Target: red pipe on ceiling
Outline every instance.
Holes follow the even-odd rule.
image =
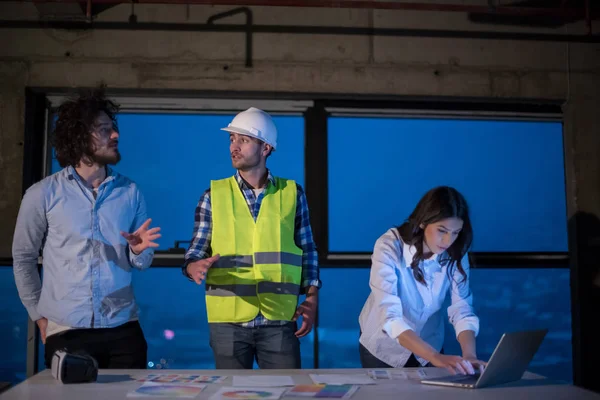
[[[558,7],[560,8],[547,8],[498,6],[496,7],[471,5],[431,3],[360,0],[134,0],[138,4],[175,4],[208,5],[249,6],[307,7],[320,8],[345,8],[427,11],[482,13],[508,15],[531,16],[578,17],[585,16],[585,9]],[[125,3],[130,4],[132,0],[92,0],[96,4],[116,4]],[[53,2],[57,3],[80,2],[80,0],[28,0],[34,3],[48,3]],[[27,3],[27,0],[20,0]]]

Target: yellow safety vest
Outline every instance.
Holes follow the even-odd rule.
[[[302,265],[302,251],[294,242],[297,189],[295,181],[276,178],[276,185],[268,184],[255,222],[242,192],[234,176],[226,179],[211,181],[212,236],[211,241],[212,254],[220,254],[220,259],[212,265],[207,274],[206,281],[206,301],[208,322],[240,323],[253,320],[261,312],[268,320],[291,320],[296,310],[300,289]]]

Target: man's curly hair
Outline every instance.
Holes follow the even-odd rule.
[[[119,105],[105,97],[104,87],[80,91],[79,97],[70,99],[59,106],[57,113],[58,117],[56,122],[52,140],[57,159],[61,167],[71,166],[76,167],[82,162],[90,163],[95,151],[91,136],[95,128],[95,120],[101,112],[105,112],[112,121],[116,131],[117,129],[116,115],[119,110]]]

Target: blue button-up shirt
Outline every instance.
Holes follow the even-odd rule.
[[[107,167],[107,178],[98,186],[96,198],[92,189],[86,186],[73,167],[68,167],[35,184],[26,191],[21,204],[13,241],[13,260],[15,280],[20,297],[32,320],[44,317],[60,326],[87,328],[116,327],[139,317],[132,286],[132,267],[143,269],[151,264],[154,252],[150,247],[137,256],[131,252],[126,241],[121,235],[121,231],[132,233],[146,221],[147,215],[145,200],[134,182]],[[43,284],[36,269],[40,248],[43,254]]]

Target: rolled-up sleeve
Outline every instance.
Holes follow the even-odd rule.
[[[476,315],[473,306],[473,296],[470,287],[470,265],[467,253],[460,262],[466,274],[465,279],[456,267],[453,273],[453,278],[451,282],[451,304],[448,310],[448,317],[455,330],[457,338],[462,331],[471,330],[477,336],[479,332],[479,319]]]
[[[154,249],[150,247],[136,255],[132,252],[130,247],[129,250],[129,261],[132,266],[141,269],[148,268],[152,262],[154,254]],[[135,232],[148,218],[146,203],[143,194],[138,190],[136,190],[136,214],[132,226],[132,232]],[[152,228],[151,224],[150,228]]]
[[[20,298],[30,317],[34,321],[42,318],[37,309],[42,287],[41,281],[37,266],[40,252],[47,229],[47,221],[45,207],[44,189],[40,183],[29,188],[23,197],[19,211],[12,244],[13,270],[16,285]]]
[[[379,319],[380,327],[390,338],[395,339],[401,334],[407,330],[413,329],[403,318],[403,307],[398,292],[398,278],[395,269],[399,262],[398,257],[401,253],[396,244],[391,238],[384,236],[379,238],[375,245],[372,257],[372,264],[370,274],[370,286]]]

